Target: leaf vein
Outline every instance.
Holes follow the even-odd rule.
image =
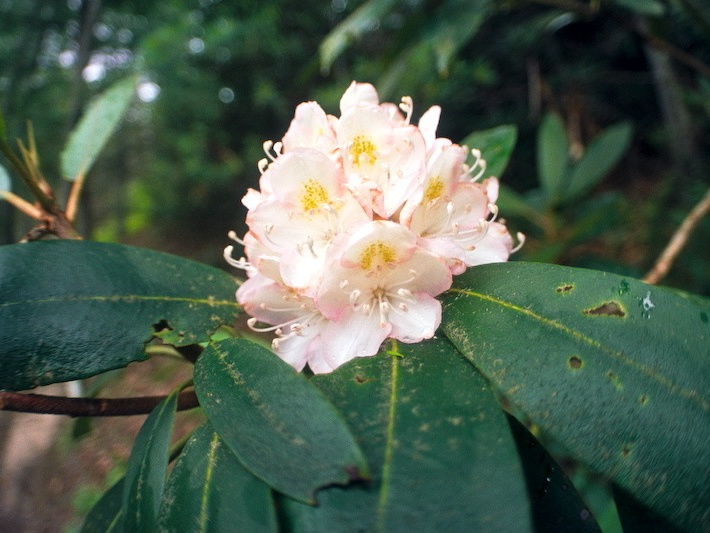
[[[531,310],[501,299],[469,290],[455,288],[451,288],[450,291],[493,303],[515,312],[523,314],[549,327],[562,332],[581,342],[596,348],[610,357],[617,360],[637,370],[666,388],[672,393],[677,394],[694,402],[706,411],[710,411],[710,403],[695,390],[689,390],[675,383],[652,368],[633,359],[623,353],[581,333],[555,320],[543,316]]]

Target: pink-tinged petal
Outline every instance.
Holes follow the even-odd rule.
[[[412,343],[431,338],[435,333],[441,322],[441,303],[435,298],[427,294],[421,293],[415,295],[416,302],[407,306],[405,310],[398,308],[394,308],[390,314],[390,321],[392,325],[392,330],[390,336],[406,343]]]
[[[251,277],[257,272],[261,273],[275,281],[282,282],[279,272],[279,267],[280,259],[278,254],[272,249],[265,246],[257,240],[254,234],[250,231],[243,237],[244,248],[244,252],[248,261],[251,266],[247,271],[247,275]]]
[[[242,204],[249,210],[256,208],[258,205],[264,201],[264,197],[261,192],[255,190],[249,187],[246,194],[242,199]]]
[[[421,235],[435,233],[448,227],[451,222],[451,215],[447,210],[447,205],[451,200],[457,189],[464,185],[460,182],[463,172],[463,165],[466,156],[464,150],[459,145],[449,144],[440,147],[429,159],[425,180],[418,189],[416,194],[412,194],[402,209],[400,216],[401,222],[409,226],[412,230]]]
[[[459,246],[451,237],[438,237],[434,238],[420,238],[419,245],[423,248],[443,260],[453,275],[458,275],[462,273],[466,270],[466,266],[465,259],[466,255],[464,249]]]
[[[284,207],[302,212],[309,212],[326,205],[330,205],[335,197],[339,196],[344,190],[343,184],[344,178],[335,163],[322,152],[312,149],[300,148],[279,157],[270,169],[270,180],[275,194],[279,201]]]
[[[245,281],[238,289],[236,294],[238,302],[248,314],[265,323],[273,325],[288,321],[298,317],[303,310],[299,310],[296,295],[291,293],[282,285],[260,273]]]
[[[358,83],[353,81],[341,98],[340,103],[340,107],[341,115],[354,108],[365,106],[377,106],[379,103],[379,97],[375,87],[368,83]]]
[[[495,177],[489,177],[480,184],[485,187],[488,198],[488,202],[494,205],[497,201],[499,193],[499,180]]]
[[[293,333],[289,330],[283,333],[287,335],[276,340],[276,353],[286,362],[299,371],[303,369],[306,363],[310,365],[312,360],[320,357],[318,348],[321,335],[327,323],[324,319],[313,319],[299,325],[299,329],[298,334]]]
[[[285,284],[310,296],[314,296],[317,286],[319,285],[324,273],[326,256],[326,251],[322,250],[320,254],[316,252],[315,254],[305,253],[293,248],[282,256],[280,266],[280,272]]]
[[[297,148],[314,148],[329,154],[337,149],[337,143],[329,118],[317,102],[304,102],[297,106],[294,118],[282,140],[284,153],[290,152]]]
[[[469,266],[507,261],[513,247],[513,239],[505,225],[497,222],[491,222],[485,237],[475,244],[473,249],[466,253],[466,264]]]
[[[375,355],[379,350],[382,343],[390,334],[392,328],[391,324],[380,325],[377,313],[367,314],[355,311],[338,321],[330,321],[323,330],[320,340],[323,357],[326,362],[331,368],[335,368],[356,357],[363,357]]]
[[[390,291],[396,295],[398,288],[403,288],[413,293],[424,292],[432,296],[436,296],[449,289],[452,283],[451,272],[442,258],[418,247],[413,255],[397,268],[387,271],[385,279],[382,283],[384,287],[395,287]]]
[[[391,221],[377,220],[363,225],[349,238],[341,257],[341,264],[347,268],[355,267],[369,273],[403,262],[410,258],[416,249],[416,236],[404,226]]]
[[[426,144],[427,149],[434,146],[434,142],[436,138],[436,132],[439,123],[441,112],[441,108],[438,106],[431,106],[421,117],[419,121],[418,126],[422,134]]]

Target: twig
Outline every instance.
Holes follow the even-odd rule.
[[[657,283],[666,276],[677,256],[686,244],[692,232],[700,221],[710,210],[710,188],[705,195],[686,217],[681,225],[675,233],[662,253],[657,260],[653,267],[642,280],[653,285]]]
[[[8,191],[0,190],[0,197],[8,202],[24,214],[36,220],[42,221],[45,215],[43,211],[12,192]]]
[[[95,416],[123,416],[149,414],[166,396],[154,396],[110,399],[104,398],[76,398],[0,391],[0,410],[42,414],[66,415],[72,417]],[[180,392],[178,399],[178,411],[191,409],[200,405],[194,390]]]

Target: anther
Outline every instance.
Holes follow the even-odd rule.
[[[269,164],[269,160],[266,158],[261,158],[263,159],[259,160],[258,165],[257,165],[260,172],[260,174],[264,174]]]
[[[521,249],[525,242],[526,238],[524,234],[520,232],[518,232],[516,236],[517,236],[519,242],[518,243],[511,251],[511,253],[515,253]]]
[[[403,96],[399,105],[399,108],[406,114],[405,121],[408,125],[410,122],[413,110],[413,101],[411,97],[407,96]]]

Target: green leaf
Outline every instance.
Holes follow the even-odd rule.
[[[689,530],[702,529],[707,523],[707,511],[710,507],[710,463],[707,459],[707,443],[710,439],[710,302],[619,276],[552,265],[507,263],[475,267],[456,279],[455,287],[444,296],[444,331],[457,346],[503,394],[512,407],[541,428],[544,434],[565,446],[573,456],[609,478],[643,504],[676,525]]]
[[[341,531],[508,531],[523,532],[532,530],[527,490],[515,443],[504,415],[485,380],[445,339],[433,339],[419,344],[392,344],[392,348],[374,357],[355,359],[328,375],[313,377],[314,381],[340,409],[352,427],[372,468],[372,480],[365,484],[328,488],[317,493],[319,505],[312,508],[286,498],[282,501],[289,527],[296,531],[320,532]]]
[[[7,134],[4,116],[2,112],[0,110],[0,142],[6,142],[7,138]]]
[[[537,149],[538,177],[547,198],[547,205],[554,205],[558,202],[563,188],[568,166],[568,155],[569,147],[564,124],[558,114],[548,113],[543,119],[538,132]]]
[[[334,61],[345,49],[359,39],[366,33],[373,31],[380,19],[392,10],[399,0],[370,0],[363,4],[328,34],[320,45],[320,58],[322,69],[327,73]]]
[[[123,518],[121,511],[125,478],[122,478],[105,492],[89,512],[81,528],[81,533],[98,533],[123,532]]]
[[[83,178],[88,172],[110,137],[117,127],[134,96],[137,82],[137,78],[131,77],[115,84],[91,103],[87,111],[70,135],[67,144],[61,154],[61,171],[64,178],[70,181]]]
[[[615,3],[620,6],[643,15],[656,16],[660,16],[664,14],[666,10],[663,4],[658,0],[615,0]]]
[[[230,339],[210,344],[197,361],[194,374],[195,388],[201,404],[215,430],[248,470],[274,488],[297,499],[313,503],[313,492],[321,486],[336,483],[343,484],[353,479],[360,479],[367,476],[367,465],[355,441],[340,415],[315,387],[301,374],[296,372],[269,350],[252,342],[241,339]]]
[[[499,196],[496,202],[502,216],[507,217],[517,216],[522,217],[535,224],[540,228],[544,228],[549,224],[544,215],[536,209],[522,196],[512,189],[501,184],[499,190]]]
[[[162,327],[160,335],[166,342],[182,345],[204,342],[219,325],[232,323],[239,309],[234,299],[235,284],[231,277],[220,270],[175,256],[129,246],[81,241],[46,241],[0,246],[0,342],[0,389],[21,390],[44,384],[82,378],[145,359],[142,346]]]
[[[606,129],[590,143],[580,161],[574,165],[564,190],[563,199],[566,203],[580,198],[590,190],[614,168],[628,150],[632,137],[633,129],[630,123],[626,122],[617,124]]]
[[[438,5],[433,15],[432,26],[423,30],[424,38],[431,42],[434,53],[437,71],[442,75],[448,74],[449,66],[452,59],[465,44],[473,38],[490,14],[491,0],[448,0]]]
[[[517,127],[514,125],[504,125],[482,131],[470,133],[460,144],[465,145],[472,149],[479,149],[487,164],[486,171],[483,177],[495,176],[500,177],[503,173],[507,165],[515,145],[517,138]]]
[[[520,457],[527,479],[536,531],[573,531],[579,533],[591,533],[602,531],[584,502],[561,468],[548,452],[526,428],[514,418],[509,416],[508,420],[517,444]]]
[[[156,530],[159,507],[162,499],[168,461],[170,442],[173,428],[179,390],[177,389],[158,405],[147,418],[137,436],[128,462],[122,500],[122,513],[125,531],[152,533]]]
[[[166,485],[159,518],[158,531],[211,532],[244,531],[274,532],[278,531],[271,489],[245,469],[207,422],[195,431],[178,459]]]

